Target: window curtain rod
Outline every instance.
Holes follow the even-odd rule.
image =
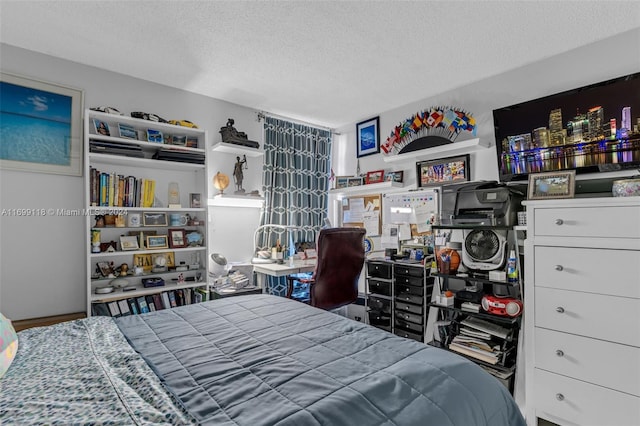
[[[273,118],[285,120],[296,124],[300,124],[309,126],[317,128],[323,130],[327,130],[333,134],[337,134],[334,129],[324,126],[313,123],[300,120],[293,119],[289,117],[279,115],[267,112],[261,111],[257,111],[257,119],[260,123],[264,118],[268,116]]]

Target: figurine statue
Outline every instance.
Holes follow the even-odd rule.
[[[235,194],[242,194],[246,191],[242,188],[243,174],[243,165],[247,169],[246,162],[247,164],[246,155],[243,155],[242,161],[238,155],[237,157],[237,161],[235,164],[233,174],[236,185],[236,189]]]
[[[234,123],[234,119],[229,118],[225,127],[221,127],[220,132],[222,136],[222,142],[236,144],[254,148],[259,148],[258,142],[253,141],[249,141],[245,132],[238,131],[233,127]]]

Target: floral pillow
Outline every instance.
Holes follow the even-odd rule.
[[[14,358],[17,352],[18,346],[18,337],[10,321],[0,312],[0,378],[2,378],[8,369]]]

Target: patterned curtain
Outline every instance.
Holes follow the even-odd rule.
[[[289,254],[293,253],[295,244],[307,242],[314,246],[317,233],[323,225],[328,212],[328,197],[330,170],[331,131],[266,116],[265,121],[265,155],[263,173],[263,190],[265,197],[265,207],[261,220],[261,225],[276,224],[290,227],[286,233],[266,227],[258,237],[258,247],[265,249],[276,245],[278,238]],[[286,294],[286,282],[283,277],[279,279],[270,278],[268,293],[282,295]]]

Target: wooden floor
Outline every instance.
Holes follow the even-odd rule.
[[[26,329],[34,327],[47,326],[62,322],[69,321],[86,317],[86,313],[82,312],[81,313],[77,313],[53,316],[37,318],[22,320],[12,321],[12,324],[16,332]]]

